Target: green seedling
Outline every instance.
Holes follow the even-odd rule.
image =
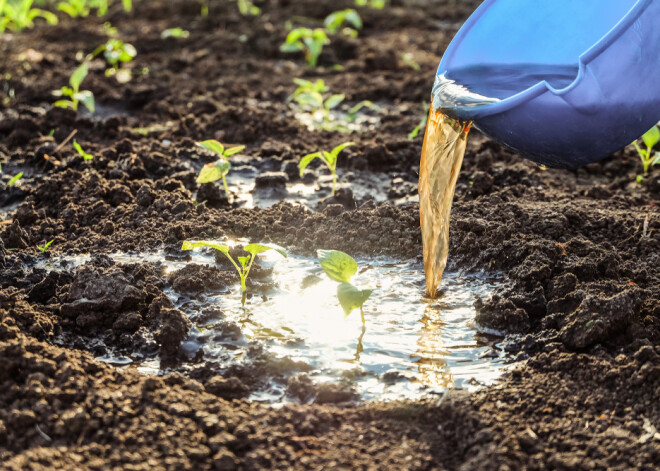
[[[347,121],[350,123],[355,122],[357,118],[357,115],[362,109],[367,108],[379,113],[381,112],[381,108],[379,106],[368,100],[363,100],[352,107],[348,110],[347,117]]]
[[[10,187],[16,184],[16,182],[22,178],[23,174],[23,172],[20,172],[10,179],[6,185],[8,187]]]
[[[0,34],[7,29],[18,32],[26,28],[30,28],[34,26],[34,20],[38,18],[42,18],[48,23],[53,25],[58,23],[57,16],[48,11],[37,8],[31,8],[35,0],[0,0]]]
[[[230,197],[229,189],[226,180],[226,176],[231,169],[231,165],[227,158],[231,156],[245,150],[245,146],[237,146],[226,149],[223,144],[216,140],[206,140],[197,143],[197,145],[216,154],[220,157],[218,161],[205,165],[201,170],[197,179],[197,183],[210,183],[222,179],[225,192],[228,198]]]
[[[255,5],[251,0],[236,0],[239,11],[243,16],[256,16],[261,13],[261,9]]]
[[[294,82],[298,87],[288,99],[297,103],[302,110],[309,112],[312,116],[317,127],[328,130],[342,130],[342,126],[331,123],[330,115],[330,111],[339,106],[345,99],[345,94],[327,94],[329,89],[321,78],[313,82],[295,77]]]
[[[89,5],[91,3],[87,0],[65,0],[67,1],[62,1],[57,4],[57,9],[65,13],[71,17],[87,17],[90,12]],[[107,11],[107,4],[106,9]]]
[[[318,158],[325,164],[330,171],[332,176],[332,195],[334,196],[336,191],[337,181],[336,168],[339,154],[347,147],[354,145],[354,142],[348,142],[339,145],[329,152],[325,151],[321,151],[305,155],[301,160],[299,164],[300,176],[302,177],[304,171],[311,162]]]
[[[190,34],[189,31],[183,29],[179,27],[171,28],[165,30],[161,32],[161,39],[173,38],[178,39],[183,39],[188,38]]]
[[[105,71],[106,77],[116,77],[117,81],[121,83],[126,83],[130,81],[132,77],[130,69],[122,69],[121,66],[132,61],[137,54],[137,52],[134,46],[121,40],[112,38],[105,43],[99,46],[90,54],[90,58],[96,57],[102,54],[109,66]]]
[[[53,92],[53,96],[64,96],[70,98],[56,101],[53,106],[65,108],[70,108],[77,112],[79,103],[82,103],[92,114],[95,109],[94,94],[88,90],[79,90],[80,86],[88,73],[89,62],[86,59],[73,73],[69,80],[70,87],[65,86],[60,89]]]
[[[415,128],[410,132],[408,136],[408,140],[411,141],[418,137],[419,134],[422,129],[424,129],[427,123],[429,109],[426,106],[424,114]]]
[[[653,153],[653,149],[660,141],[660,128],[656,125],[647,132],[641,137],[646,149],[642,149],[636,140],[633,144],[639,155],[642,162],[645,176],[647,175],[650,167],[660,163],[660,152]]]
[[[355,309],[360,309],[362,324],[366,326],[363,305],[374,290],[368,289],[360,290],[351,283],[351,279],[357,271],[358,267],[357,262],[349,255],[343,252],[334,250],[317,250],[317,256],[321,266],[330,279],[339,283],[337,290],[337,297],[347,318]]]
[[[319,28],[312,29],[310,28],[297,28],[289,32],[285,41],[280,47],[280,51],[289,53],[298,52],[303,52],[307,63],[310,68],[316,67],[324,46],[331,44],[325,29]]]
[[[287,254],[285,249],[277,245],[255,244],[250,244],[243,246],[243,250],[249,254],[248,256],[237,257],[238,263],[234,259],[229,253],[230,247],[225,245],[207,241],[184,241],[182,245],[182,250],[192,250],[201,247],[210,247],[224,254],[226,258],[230,261],[237,271],[241,281],[242,302],[244,305],[247,291],[246,282],[255,259],[258,255],[267,251],[273,250],[286,258]]]
[[[420,65],[415,61],[413,55],[410,53],[402,53],[401,56],[402,61],[408,66],[415,71],[420,71],[421,69]]]
[[[336,34],[340,32],[346,36],[357,37],[358,33],[358,30],[362,29],[363,25],[360,15],[353,9],[346,9],[344,10],[334,12],[327,16],[324,21],[324,25],[328,33],[332,34]],[[353,26],[351,27],[345,27],[346,24]]]
[[[386,0],[355,0],[355,5],[359,7],[368,7],[374,9],[381,9],[385,8],[386,4]]]
[[[80,145],[76,140],[73,140],[73,146],[79,155],[82,156],[84,161],[89,161],[94,159],[94,156],[84,151],[82,147]]]
[[[37,249],[43,253],[47,252],[47,251],[52,243],[54,242],[54,239],[52,239],[44,244],[43,246],[38,246]]]

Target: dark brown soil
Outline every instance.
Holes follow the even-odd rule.
[[[220,263],[211,268],[193,265],[167,276],[159,263],[116,264],[107,253],[161,249],[174,258],[186,257],[178,248],[182,239],[232,236],[279,243],[300,254],[326,247],[364,255],[386,254],[404,259],[421,257],[417,204],[405,202],[415,195],[421,139],[407,140],[423,113],[440,55],[462,22],[480,1],[398,0],[384,10],[360,10],[365,26],[358,39],[338,38],[323,53],[320,69],[307,70],[301,58],[278,52],[292,16],[318,18],[354,4],[350,1],[273,0],[264,3],[261,17],[241,17],[234,2],[210,1],[210,16],[201,18],[197,1],[140,1],[130,16],[116,5],[106,18],[62,19],[60,25],[0,36],[0,156],[2,184],[21,170],[25,174],[18,184],[0,191],[0,458],[2,469],[489,469],[658,469],[660,465],[660,181],[654,174],[639,185],[635,180],[641,166],[630,149],[579,170],[540,169],[474,132],[469,143],[452,213],[450,263],[453,268],[503,273],[507,281],[491,298],[477,301],[479,324],[509,333],[503,345],[520,364],[497,384],[474,393],[454,390],[438,399],[407,403],[357,404],[351,389],[312,385],[304,373],[289,377],[287,394],[309,405],[287,405],[277,409],[244,399],[266,373],[286,376],[300,368],[273,362],[254,352],[256,366],[248,371],[202,369],[155,378],[95,361],[109,349],[160,356],[164,365],[176,365],[192,322],[163,292],[167,289],[189,296],[237,282],[229,267]],[[266,188],[296,178],[294,166],[302,155],[350,140],[357,142],[340,160],[340,176],[354,171],[383,172],[389,177],[388,203],[344,194],[319,206],[319,212],[282,202],[266,209],[246,209],[227,203],[213,187],[198,188],[195,173],[213,157],[193,145],[195,141],[214,137],[230,144],[246,144],[245,163],[257,169]],[[311,132],[296,121],[287,99],[296,77],[323,78],[335,93],[345,93],[348,104],[367,99],[383,105],[380,125],[346,137],[332,132]],[[123,39],[137,47],[133,80],[124,86],[105,76],[98,60],[82,87],[94,91],[100,112],[93,116],[51,107],[51,91],[67,83],[79,51],[89,52],[105,40],[103,21],[111,21]],[[42,262],[50,256],[92,253],[90,262],[47,270]],[[77,141],[96,158],[85,163],[69,145],[55,149],[74,129]],[[177,25],[191,31],[188,39],[160,39],[160,31]],[[256,270],[252,288],[257,291],[271,283],[268,270]],[[422,70],[412,70],[398,54],[411,52]],[[49,254],[35,248],[53,238]],[[324,174],[316,166],[306,178],[314,180]],[[132,131],[150,127],[146,136]],[[225,336],[238,327],[227,325]]]

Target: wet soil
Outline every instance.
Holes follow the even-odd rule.
[[[421,259],[419,216],[415,197],[421,138],[410,141],[407,134],[419,123],[440,55],[464,19],[475,9],[479,1],[395,1],[386,10],[360,10],[365,26],[358,39],[338,38],[323,53],[320,69],[308,70],[300,57],[279,53],[278,46],[286,35],[285,22],[293,16],[320,18],[353,2],[276,0],[264,3],[261,17],[241,17],[234,2],[210,2],[210,16],[200,17],[198,2],[136,2],[135,14],[127,15],[115,6],[105,19],[63,20],[60,25],[0,36],[0,159],[3,184],[21,170],[24,178],[0,192],[0,459],[4,469],[259,469],[263,468],[424,469],[658,469],[660,461],[660,178],[654,174],[639,184],[640,165],[632,150],[621,151],[596,164],[577,170],[548,170],[527,162],[473,131],[457,187],[450,232],[450,268],[501,273],[508,281],[490,298],[477,301],[478,324],[508,333],[503,345],[520,364],[497,384],[472,393],[452,391],[434,400],[359,404],[349,390],[332,385],[314,385],[301,373],[289,381],[288,390],[303,403],[274,408],[244,399],[264,375],[291,370],[291,365],[272,363],[255,351],[255,368],[218,375],[208,369],[186,376],[175,372],[158,378],[95,360],[109,348],[157,356],[166,364],[177,365],[191,322],[163,292],[167,289],[191,293],[236,282],[227,266],[195,267],[167,276],[159,263],[115,263],[108,253],[164,249],[172,257],[185,257],[178,249],[181,239],[237,237],[280,243],[296,253],[311,254],[318,248],[339,249],[358,255]],[[356,143],[340,160],[340,178],[358,170],[388,175],[387,203],[345,192],[317,206],[279,203],[265,209],[245,209],[194,183],[197,170],[214,158],[193,145],[195,141],[214,137],[230,144],[245,144],[244,161],[263,176],[262,187],[297,178],[293,167],[302,155],[352,140]],[[310,132],[286,101],[297,76],[324,79],[334,93],[345,93],[349,105],[365,99],[386,105],[378,125],[347,136],[327,131]],[[93,116],[50,107],[52,90],[64,85],[77,63],[77,51],[89,52],[105,40],[103,21],[110,21],[137,50],[132,81],[122,85],[104,76],[102,63],[95,62],[83,88],[93,90],[101,111]],[[93,254],[86,264],[43,268],[50,255]],[[85,163],[69,145],[57,146],[76,129],[76,140],[96,158]],[[189,39],[160,39],[160,31],[177,25],[190,31]],[[306,177],[311,183],[328,177],[315,165]],[[410,52],[421,69],[410,68],[398,52]],[[48,254],[35,249],[53,238]],[[269,283],[268,272],[254,282]]]

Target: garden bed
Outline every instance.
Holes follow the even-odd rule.
[[[258,16],[241,16],[234,2],[209,2],[209,15],[202,18],[197,1],[139,1],[130,15],[115,4],[105,18],[64,19],[60,24],[0,35],[0,161],[2,165],[0,203],[0,458],[6,468],[255,469],[265,468],[509,469],[652,469],[660,465],[660,209],[660,180],[653,174],[639,184],[640,162],[630,148],[579,170],[553,170],[536,166],[472,131],[457,188],[451,221],[449,270],[438,301],[424,301],[416,179],[423,136],[408,138],[424,114],[436,68],[445,47],[479,1],[397,1],[383,10],[359,9],[365,26],[357,38],[337,38],[324,49],[318,69],[307,69],[302,56],[279,52],[291,17],[323,18],[333,11],[354,6],[353,1],[269,1]],[[83,88],[93,91],[98,106],[94,114],[52,107],[52,91],[66,84],[80,57],[105,41],[104,20],[137,49],[131,82],[120,84],[93,60]],[[367,110],[359,132],[310,131],[289,100],[296,78],[323,79],[333,93],[344,93],[347,106],[366,100],[378,104],[379,112]],[[314,266],[317,248],[350,252],[367,271],[357,275],[377,289],[366,303],[367,331],[361,339],[358,313],[346,320],[327,294],[333,287]],[[266,257],[255,270],[246,307],[241,308],[237,276],[221,257],[180,251],[181,241],[200,239],[277,243],[290,252],[286,263]],[[228,180],[232,201],[225,199],[221,185],[195,182],[199,169],[216,158],[194,144],[207,138],[247,147],[234,157]],[[339,159],[340,192],[331,197],[330,174],[315,162],[300,178],[297,165],[302,156],[353,140]],[[288,323],[280,299],[305,298]],[[177,26],[189,31],[190,37],[161,39],[161,31]],[[86,161],[65,141],[75,131],[75,140],[95,158]],[[495,363],[494,370],[469,369],[480,362]],[[418,390],[423,373],[436,387]],[[342,375],[327,362],[345,362]],[[313,318],[332,333],[326,340]],[[23,178],[4,187],[20,171]],[[45,253],[36,249],[53,240]]]

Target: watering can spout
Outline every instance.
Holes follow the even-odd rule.
[[[553,0],[553,2],[531,2],[527,0],[486,0],[461,28],[445,53],[438,70],[433,90],[434,107],[458,119],[474,121],[474,126],[490,137],[532,160],[553,167],[575,167],[599,160],[633,141],[660,120],[660,30],[657,26],[660,10],[660,0]]]

